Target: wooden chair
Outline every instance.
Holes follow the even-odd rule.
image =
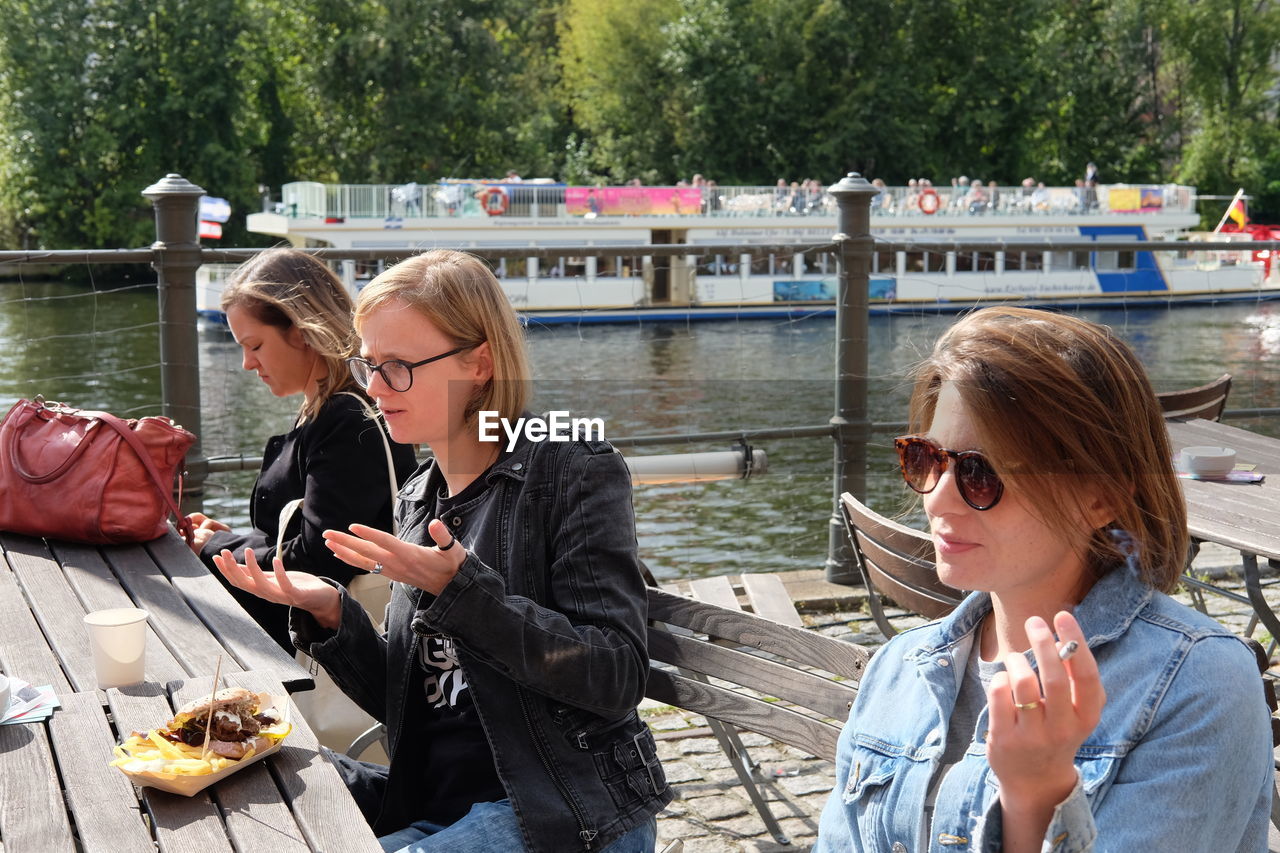
[[[885,614],[881,597],[886,597],[901,607],[930,619],[940,618],[951,612],[963,599],[964,593],[938,580],[934,564],[934,548],[930,536],[878,515],[847,492],[841,495],[842,512],[856,560],[866,586],[869,607],[876,624],[887,638],[897,633]]]
[[[739,778],[740,782],[769,832],[779,844],[790,843],[758,786],[766,780],[757,761],[753,759],[741,740],[735,727],[708,718],[707,724]],[[781,624],[803,629],[803,623],[780,577],[773,573],[743,573],[741,579],[752,613]],[[721,575],[689,581],[692,598],[731,610],[743,611],[738,597],[728,577]],[[716,640],[719,645],[734,645],[724,640]],[[697,674],[681,673],[696,678]]]
[[[751,730],[833,762],[840,728],[848,714],[870,654],[865,648],[751,614],[651,588],[648,592],[650,624],[648,642],[651,661],[646,697],[693,712],[728,726]],[[744,762],[730,760],[761,815],[770,814]],[[771,830],[780,844],[789,843],[773,823]]]
[[[1156,394],[1166,418],[1199,418],[1216,421],[1220,420],[1231,387],[1232,374],[1224,373],[1221,377],[1207,384],[1192,388]]]

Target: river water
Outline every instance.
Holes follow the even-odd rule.
[[[580,416],[603,418],[607,435],[663,434],[825,424],[833,407],[834,320],[817,318],[797,321],[749,320],[711,323],[531,328],[528,337],[535,375],[534,410],[567,409]],[[769,473],[753,480],[637,487],[634,500],[642,555],[659,578],[691,577],[743,571],[820,568],[826,556],[831,497],[831,444],[827,438],[758,441],[768,455]],[[33,394],[135,417],[159,411],[158,329],[154,285],[95,291],[66,283],[0,283],[0,405]],[[1083,312],[1083,316],[1111,325],[1139,353],[1159,391],[1202,384],[1229,370],[1234,376],[1229,408],[1280,406],[1280,304],[1261,304]],[[255,376],[239,369],[239,350],[224,327],[210,325],[200,328],[200,355],[204,450],[210,455],[259,454],[267,437],[291,427],[298,400],[273,398]],[[903,421],[909,389],[902,378],[954,318],[926,315],[870,318],[871,414],[874,421]],[[877,434],[869,454],[869,503],[879,511],[894,515],[914,512],[891,459],[891,434]],[[254,474],[216,474],[209,482],[205,511],[234,525],[247,525],[247,498]],[[1237,425],[1280,436],[1280,418],[1232,421]],[[645,454],[727,449],[726,445],[680,445],[631,451]]]

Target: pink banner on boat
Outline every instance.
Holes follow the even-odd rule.
[[[696,214],[701,211],[701,189],[694,187],[566,187],[565,192],[566,212],[571,215],[583,215],[591,213],[599,215],[627,215]]]

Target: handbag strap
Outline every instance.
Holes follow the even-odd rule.
[[[172,483],[166,484],[146,447],[123,419],[105,411],[77,410],[78,415],[96,419],[118,433],[134,451],[149,475],[152,483],[166,503],[169,510],[178,520],[178,528],[189,544],[193,540],[194,527],[181,511],[172,494]]]
[[[353,392],[347,391],[336,392],[354,398],[360,403],[368,418],[376,424],[383,444],[387,466],[391,496],[392,516],[392,534],[398,536],[397,508],[398,504],[398,484],[390,442],[385,425],[380,419],[364,397]]]
[[[57,479],[69,471],[85,451],[89,443],[87,440],[78,442],[61,462],[50,470],[42,473],[35,473],[29,470],[23,465],[19,452],[19,434],[33,418],[39,418],[41,412],[46,410],[40,403],[22,400],[14,408],[22,407],[13,417],[5,419],[6,434],[6,447],[12,469],[28,482],[36,484],[45,484]],[[47,410],[80,416],[78,410],[63,408]],[[86,428],[85,439],[96,425],[91,420]]]
[[[398,536],[398,524],[396,520],[396,508],[398,500],[398,485],[389,438],[384,426],[366,400],[361,396],[352,392],[342,391],[336,393],[352,397],[359,401],[367,416],[376,424],[383,443],[387,463],[392,503],[392,534]],[[286,527],[296,512],[303,504],[303,499],[299,498],[287,502],[281,509],[278,518],[278,530],[276,542],[276,551],[279,555],[282,551]]]

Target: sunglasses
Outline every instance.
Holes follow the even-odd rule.
[[[974,450],[957,451],[944,448],[925,436],[909,435],[896,438],[894,442],[904,480],[911,489],[920,494],[927,494],[933,491],[953,459],[955,463],[954,479],[961,497],[973,509],[982,511],[991,509],[998,503],[1003,493],[1003,483],[988,459],[981,452]]]

